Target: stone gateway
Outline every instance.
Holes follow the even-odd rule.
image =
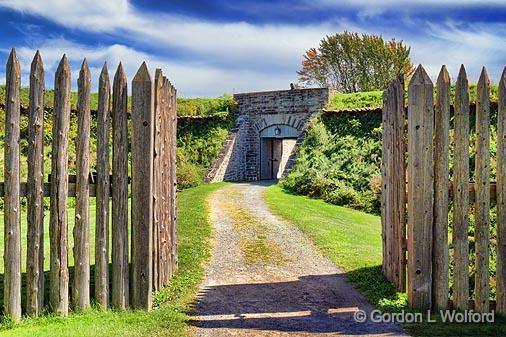
[[[310,88],[235,94],[234,99],[237,105],[237,116],[235,124],[231,130],[217,158],[211,167],[206,177],[208,182],[229,181],[249,181],[278,179],[285,175],[292,166],[296,155],[297,149],[311,116],[316,114],[327,105],[332,95],[332,90],[325,88]]]

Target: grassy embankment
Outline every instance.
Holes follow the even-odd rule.
[[[383,97],[383,91],[379,90],[379,91],[362,92],[352,93],[339,93],[334,96],[327,108],[331,110],[341,110],[361,108],[375,108],[382,107]],[[475,102],[476,96],[476,89],[477,91],[476,83],[469,83],[470,102]],[[495,84],[491,84],[491,88],[490,97],[491,101],[497,102],[498,96],[498,86]],[[453,101],[455,94],[455,86],[451,85],[451,98]]]
[[[404,294],[397,293],[383,275],[381,267],[382,252],[381,233],[381,222],[380,217],[347,208],[329,204],[324,201],[287,193],[280,186],[276,185],[267,189],[264,195],[267,202],[274,212],[298,226],[328,258],[343,268],[349,281],[366,296],[371,303],[377,306],[380,310],[393,312],[410,311]],[[411,324],[403,325],[409,333],[415,336],[503,336],[506,329],[506,319],[499,317],[495,324],[446,324],[441,322],[439,317],[435,316],[439,321],[435,323]]]
[[[187,326],[188,314],[195,300],[195,295],[204,274],[204,262],[210,257],[210,246],[211,228],[208,218],[208,210],[207,197],[224,184],[210,184],[188,189],[178,194],[178,241],[179,269],[167,287],[155,294],[155,301],[156,308],[150,312],[129,310],[125,311],[101,310],[93,308],[83,313],[71,313],[69,317],[64,318],[46,314],[37,319],[25,318],[18,325],[4,320],[0,325],[0,336],[53,336],[170,336],[179,337],[187,335]],[[90,210],[90,239],[91,261],[94,261],[94,218],[95,210],[93,205]],[[23,219],[22,228],[23,247],[26,247],[26,223]],[[48,265],[49,242],[46,237],[46,270]],[[3,237],[0,237],[0,246],[3,246]],[[69,234],[73,229],[69,228]],[[73,254],[69,253],[69,259]],[[69,248],[73,247],[70,242]]]

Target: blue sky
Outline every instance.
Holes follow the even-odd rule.
[[[170,1],[152,0],[0,0],[1,29],[0,40],[0,84],[5,81],[5,65],[10,48],[16,47],[22,64],[23,84],[27,84],[29,65],[36,49],[40,49],[47,72],[47,86],[52,87],[53,73],[63,53],[67,53],[72,67],[74,84],[83,58],[87,56],[95,81],[104,61],[108,62],[111,75],[121,59],[130,80],[142,61],[146,60],[151,70],[161,67],[178,89],[179,96],[218,96],[225,93],[288,88],[290,82],[295,82],[304,50],[317,46],[320,39],[326,35],[346,30],[382,34],[386,39],[395,38],[404,42],[412,47],[411,57],[415,64],[422,63],[434,79],[442,63],[446,64],[454,78],[461,63],[465,63],[471,81],[476,81],[482,66],[486,65],[492,80],[497,81],[506,62],[506,1],[450,0],[375,1],[355,0],[278,0],[193,1],[175,0]]]

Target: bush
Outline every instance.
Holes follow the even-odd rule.
[[[363,210],[374,213],[379,213],[380,202],[374,186],[370,183],[374,177],[380,176],[381,154],[381,114],[370,114],[358,113],[353,114],[323,115],[316,120],[308,131],[299,153],[295,166],[286,179],[281,182],[284,188],[293,192],[323,199],[331,203]]]
[[[200,185],[203,181],[203,168],[198,167],[197,165],[193,163],[188,161],[182,151],[178,151],[177,160],[177,183],[179,189],[184,189]]]

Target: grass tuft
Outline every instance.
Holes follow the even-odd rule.
[[[269,228],[256,217],[251,215],[250,211],[235,202],[227,200],[222,202],[222,206],[233,221],[233,229],[239,236],[239,246],[247,264],[276,265],[280,265],[285,263],[289,260],[283,253],[278,244],[274,241],[268,238]],[[229,189],[226,194],[231,197],[237,197],[239,192],[234,189]]]

